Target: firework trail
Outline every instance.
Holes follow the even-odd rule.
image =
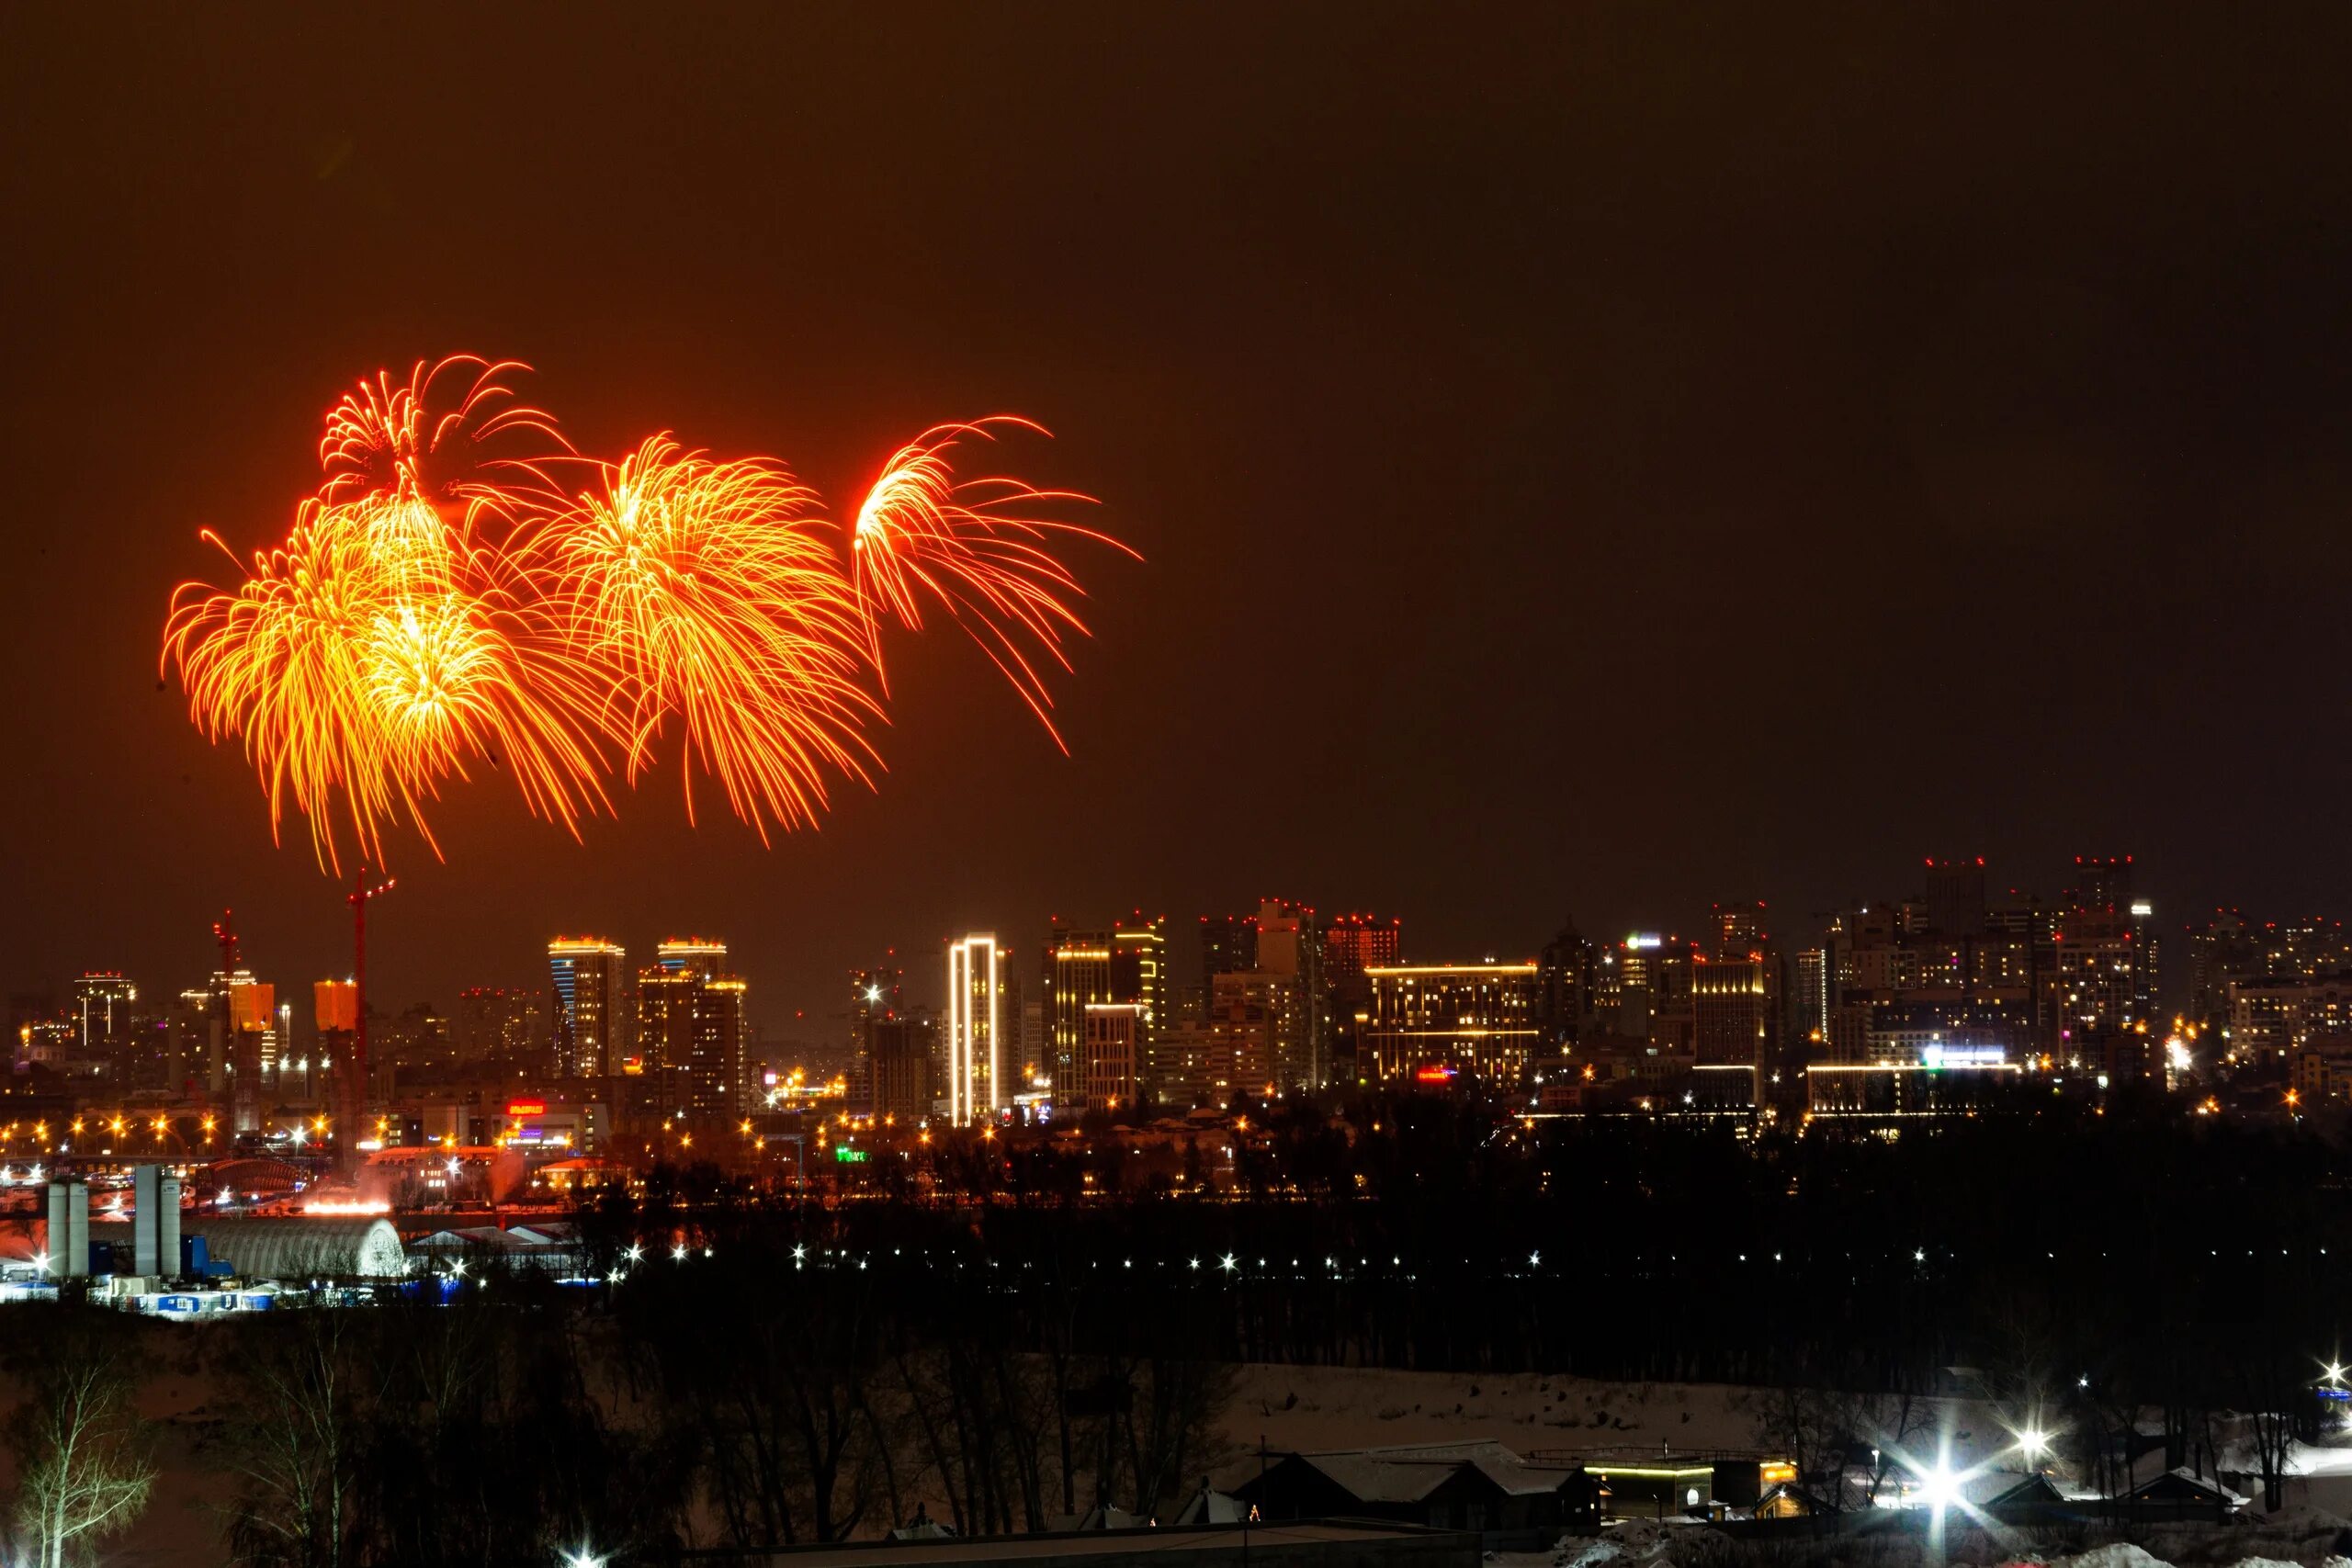
[[[1058,534],[1133,550],[1105,534],[1033,513],[1089,499],[1001,477],[957,480],[948,460],[958,442],[1031,423],[1006,416],[935,427],[896,454],[844,532],[820,519],[815,495],[773,457],[719,461],[660,434],[615,464],[581,457],[548,412],[516,400],[504,378],[523,366],[460,355],[360,381],[326,415],[318,491],[300,504],[284,546],[255,553],[232,588],[187,581],[173,592],[162,661],[178,673],[196,725],[212,740],[238,739],[264,784],[276,833],[288,807],[305,818],[321,864],[340,868],[342,827],[370,863],[385,863],[384,832],[407,823],[438,853],[425,808],[484,761],[511,778],[529,810],[578,834],[581,818],[612,807],[605,783],[614,756],[635,784],[674,717],[690,818],[697,768],[716,778],[731,809],[762,836],[818,822],[833,773],[870,786],[880,761],[865,729],[883,717],[882,621],[920,630],[926,599],[965,626],[1060,745],[1038,659],[1069,669],[1064,637],[1086,630],[1069,605],[1083,591],[1046,544]]]

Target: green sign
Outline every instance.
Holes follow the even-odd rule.
[[[868,1151],[838,1144],[835,1148],[835,1157],[838,1163],[866,1163],[870,1156]]]

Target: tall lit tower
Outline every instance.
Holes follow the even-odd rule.
[[[747,984],[727,971],[727,947],[722,942],[694,938],[667,940],[657,947],[657,965],[639,974],[638,1036],[644,1071],[652,1078],[657,1109],[700,1117],[734,1114],[748,1100],[744,1017]]]
[[[1000,957],[993,934],[971,934],[948,944],[946,1054],[950,1121],[960,1124],[997,1111],[1004,1104],[1002,1064],[1000,1058]]]
[[[620,1073],[623,1055],[621,996],[626,953],[621,946],[600,938],[556,938],[548,947],[555,1001],[554,1013],[555,1053],[558,1074],[569,1078]]]
[[[79,1047],[84,1055],[93,1055],[100,1045],[110,1045],[129,1031],[130,1010],[136,1000],[136,989],[120,972],[86,972],[74,982],[74,1007],[78,1016]]]
[[[1114,921],[1111,936],[1111,1000],[1140,1007],[1136,1044],[1139,1056],[1148,1056],[1156,1032],[1174,1022],[1168,995],[1169,968],[1166,917],[1145,919],[1138,909],[1130,919]]]
[[[1046,1020],[1051,1037],[1047,1043],[1056,1103],[1075,1103],[1083,1096],[1083,1011],[1088,1005],[1114,1001],[1112,982],[1112,932],[1108,930],[1075,931],[1055,920],[1046,955]]]

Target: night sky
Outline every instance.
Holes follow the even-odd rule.
[[[1570,911],[1591,931],[1695,925],[1711,899],[1765,897],[1787,915],[1909,890],[1922,853],[1985,853],[1996,882],[2058,889],[2068,856],[2131,851],[2166,916],[2223,899],[2278,915],[2345,906],[2346,514],[2352,493],[2352,174],[2341,75],[2352,11],[2207,7],[2177,23],[2144,6],[1290,6],[250,9],[0,15],[0,264],[8,299],[0,607],[13,718],[0,733],[0,946],[11,991],[109,966],[174,991],[210,968],[209,919],[232,904],[262,976],[295,984],[348,968],[345,910],[295,820],[275,848],[261,792],[234,750],[208,747],[155,668],[171,585],[220,569],[200,526],[245,549],[277,541],[314,473],[319,414],[357,374],[462,349],[519,358],[584,449],[615,452],[663,427],[723,454],[779,453],[836,499],[933,421],[1012,409],[1055,428],[1023,471],[1090,491],[1148,563],[1080,554],[1096,635],[1059,685],[1065,760],[972,647],[950,633],[894,640],[888,776],[771,850],[723,816],[688,831],[671,768],[573,843],[491,779],[452,794],[436,816],[447,863],[403,835],[370,964],[379,1005],[536,981],[549,934],[594,929],[640,948],[686,929],[729,939],[771,1034],[835,1003],[842,969],[896,944],[931,992],[943,936],[981,926],[1034,953],[1048,914],[1198,913],[1275,894],[1401,914],[1415,957],[1532,953]]]

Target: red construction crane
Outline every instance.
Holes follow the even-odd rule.
[[[352,892],[345,897],[354,915],[355,964],[354,979],[354,1060],[352,1066],[356,1097],[353,1109],[355,1114],[365,1107],[369,1088],[367,1028],[366,911],[369,900],[390,890],[396,884],[390,876],[371,884],[369,868],[363,863],[356,870]]]
[[[233,927],[233,909],[224,909],[221,918],[213,924],[212,931],[221,953],[221,973],[232,976],[242,966],[240,943]]]

